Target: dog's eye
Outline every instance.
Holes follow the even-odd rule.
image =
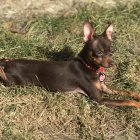
[[[102,51],[98,51],[97,54],[98,56],[102,56],[103,54],[103,52]]]

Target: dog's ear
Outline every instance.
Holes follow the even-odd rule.
[[[92,39],[95,34],[95,32],[90,22],[89,21],[85,21],[84,24],[83,30],[84,34],[83,40],[85,41],[83,42],[86,42]]]
[[[110,40],[112,41],[112,36],[113,32],[114,28],[113,30],[114,27],[113,24],[110,24],[107,28],[103,34]]]

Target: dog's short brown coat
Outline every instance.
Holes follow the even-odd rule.
[[[104,32],[100,35],[96,35],[94,30],[90,22],[86,21],[83,28],[84,36],[84,42],[85,44],[83,48],[76,58],[70,61],[61,61],[57,62],[53,61],[42,61],[34,60],[16,59],[10,60],[12,59],[0,59],[0,75],[6,85],[18,85],[25,86],[23,85],[33,84],[37,86],[41,86],[45,88],[50,91],[56,92],[58,91],[75,93],[73,92],[79,92],[84,93],[90,97],[90,98],[95,100],[101,104],[112,106],[132,106],[140,108],[140,102],[128,100],[116,100],[106,99],[102,98],[102,93],[117,94],[124,94],[132,97],[139,101],[140,101],[139,95],[134,92],[118,90],[111,89],[107,87],[104,83],[99,80],[100,74],[99,69],[102,65],[102,67],[111,67],[113,62],[111,57],[113,52],[112,49],[111,44],[113,29],[113,24],[109,25]]]

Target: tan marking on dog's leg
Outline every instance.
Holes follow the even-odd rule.
[[[102,91],[106,93],[113,94],[117,94],[126,95],[134,98],[135,99],[139,100],[140,102],[140,96],[136,93],[132,91],[120,90],[113,89],[109,88],[103,83],[101,83]]]
[[[98,80],[96,83],[95,81],[95,87],[100,90],[101,90],[101,84]]]
[[[106,99],[102,99],[101,101],[101,105],[102,104],[109,106],[132,106],[138,108],[140,108],[140,102],[133,101],[129,100],[114,100]]]

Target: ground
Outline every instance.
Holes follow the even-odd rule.
[[[1,82],[0,87],[0,139],[3,140],[111,140],[140,140],[140,109],[132,107],[119,107],[113,108],[102,105],[90,100],[85,96],[78,94],[51,93],[42,88],[34,87],[36,86],[20,87],[5,87]],[[106,69],[106,73],[107,77],[106,81],[107,85],[121,89],[134,90],[140,95],[140,36],[140,17],[139,19],[140,4],[136,3],[132,6],[120,6],[113,9],[96,9],[91,6],[85,9],[81,9],[78,13],[71,16],[53,18],[46,15],[29,20],[23,24],[20,29],[10,30],[11,22],[0,22],[0,57],[21,58],[51,60],[66,60],[73,59],[83,46],[83,35],[82,30],[83,21],[87,19],[92,21],[97,33],[101,33],[107,26],[109,22],[114,22],[115,28],[113,39],[113,47],[116,51],[113,57],[115,61],[115,66],[110,69]],[[116,99],[130,99],[130,98],[117,95],[105,95],[106,97]]]
[[[0,19],[15,19],[13,20],[21,19],[22,21],[28,18],[35,17],[39,15],[46,14],[52,16],[56,16],[65,15],[63,16],[71,15],[78,12],[78,10],[85,6],[86,5],[93,5],[96,7],[104,7],[108,8],[115,7],[119,5],[128,5],[129,7],[133,6],[134,3],[140,1],[138,0],[98,0],[38,0],[1,0],[0,9]]]

